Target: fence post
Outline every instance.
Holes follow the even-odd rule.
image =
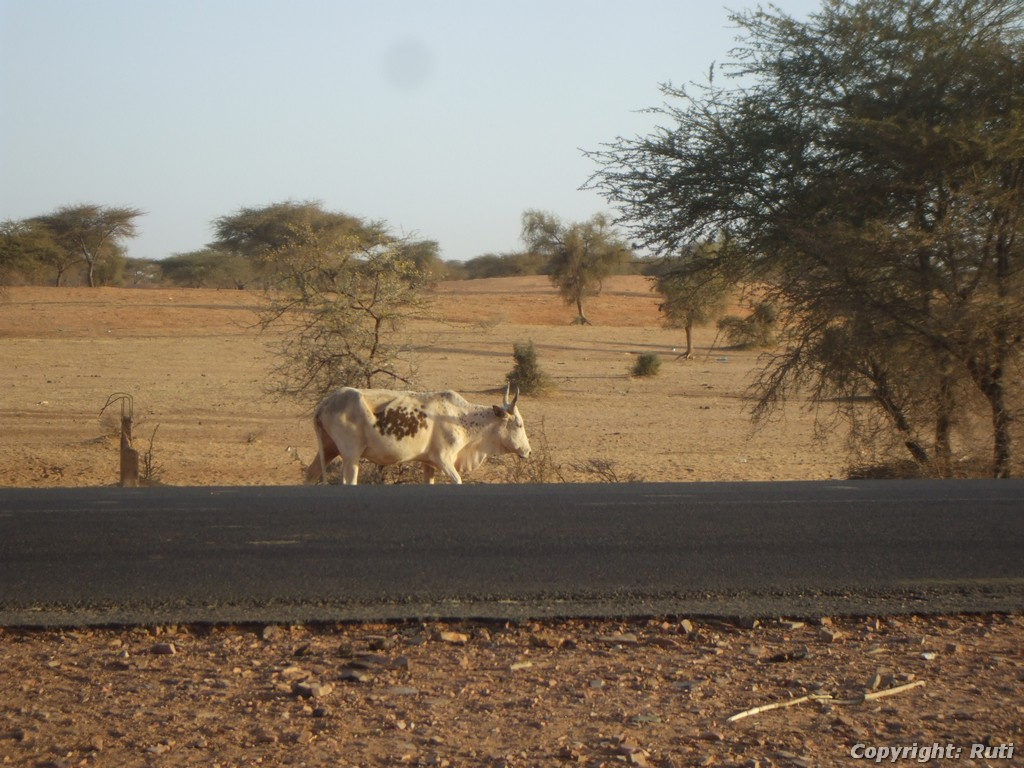
[[[139,453],[132,446],[132,415],[122,416],[121,425],[120,458],[120,486],[125,487],[137,487],[139,483]]]
[[[120,463],[120,486],[125,487],[137,487],[139,483],[139,455],[132,445],[133,399],[131,395],[126,393],[114,393],[109,398],[101,413],[114,402],[120,401],[121,405]]]

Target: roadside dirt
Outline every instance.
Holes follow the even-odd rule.
[[[1024,723],[1024,620],[1017,616],[829,620],[825,625],[773,622],[747,629],[719,621],[557,622],[518,626],[476,623],[295,627],[181,627],[35,632],[9,630],[0,634],[4,673],[0,687],[0,761],[22,766],[662,766],[842,766],[872,762],[853,758],[867,747],[941,748],[956,759],[929,761],[928,765],[1019,766]],[[756,706],[793,703],[731,722],[729,718]],[[991,757],[1013,743],[1013,759]],[[919,750],[901,764],[923,764]],[[893,694],[865,701],[864,694]]]
[[[676,617],[639,622],[450,623],[306,626],[193,626],[0,631],[0,763],[17,766],[612,766],[838,766],[873,763],[850,754],[859,747],[919,747],[902,764],[1024,766],[1024,618],[1017,616],[908,617],[788,621],[766,616],[758,626]],[[0,485],[32,487],[111,485],[117,481],[117,414],[99,412],[111,392],[134,395],[137,447],[152,458],[154,479],[169,485],[296,484],[314,451],[308,404],[275,401],[264,393],[273,359],[252,325],[257,297],[242,292],[15,288],[0,303]],[[422,388],[456,388],[474,402],[498,399],[514,342],[532,340],[557,387],[548,397],[520,401],[534,447],[563,480],[793,480],[844,477],[849,458],[842,432],[817,433],[812,412],[799,404],[760,431],[751,428],[746,390],[758,353],[720,349],[713,328],[698,329],[696,360],[675,359],[681,334],[659,327],[655,299],[641,278],[616,278],[587,309],[594,326],[577,328],[543,277],[444,284],[438,291],[437,319],[414,325]],[[627,376],[636,353],[661,353],[662,375],[643,381]],[[511,469],[497,462],[469,479],[500,482]],[[762,705],[794,701],[815,698],[729,722],[729,716]],[[954,750],[928,762],[920,748]]]

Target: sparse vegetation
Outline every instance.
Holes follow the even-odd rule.
[[[502,481],[506,483],[517,484],[562,483],[567,482],[561,463],[556,459],[547,436],[544,419],[542,418],[535,422],[531,422],[528,427],[532,451],[529,460],[524,460],[508,456],[497,459],[503,468]]]
[[[657,376],[660,371],[661,365],[661,361],[660,356],[656,353],[650,352],[646,352],[638,355],[631,369],[631,373],[634,377],[647,378]]]
[[[786,330],[779,349],[761,359],[764,366],[753,387],[759,418],[810,390],[820,404],[863,402],[877,410],[914,460],[929,472],[948,476],[963,423],[986,421],[993,477],[1009,477],[1014,463],[1015,424],[1022,405],[1016,382],[1024,355],[1024,215],[1024,176],[1021,172],[1024,81],[1020,75],[1024,4],[1002,0],[865,0],[827,4],[804,20],[761,8],[733,14],[741,41],[724,67],[712,66],[705,84],[664,87],[659,129],[647,136],[617,139],[591,155],[602,166],[593,183],[617,209],[631,236],[659,255],[677,254],[697,242],[718,243],[711,266],[736,286],[753,287],[776,306]],[[734,344],[763,344],[765,324],[754,318],[726,323]],[[721,85],[721,69],[744,75],[744,87]],[[855,428],[859,414],[847,408],[842,413]]]
[[[541,397],[522,397],[519,404],[535,454],[527,462],[505,459],[520,476],[556,474],[543,464],[528,466],[541,457],[538,424],[545,419],[556,468],[571,482],[601,480],[572,466],[593,459],[616,461],[613,472],[621,479],[633,474],[668,482],[766,479],[803,480],[868,473],[861,468],[906,456],[905,436],[893,435],[871,419],[875,412],[865,395],[838,403],[858,416],[858,441],[851,442],[848,421],[832,414],[835,403],[798,409],[751,431],[743,396],[761,351],[731,351],[717,360],[703,352],[716,336],[714,324],[698,326],[694,334],[701,362],[682,366],[667,355],[680,334],[661,327],[656,298],[642,277],[616,278],[608,285],[608,300],[624,321],[619,328],[600,314],[601,326],[582,336],[565,327],[556,297],[538,314],[536,296],[540,278],[511,278],[506,285],[444,285],[437,290],[437,318],[412,324],[413,343],[426,346],[443,337],[444,349],[422,359],[419,377],[425,388],[455,388],[473,402],[499,404],[506,374],[514,341],[533,340],[541,367],[555,379],[555,388]],[[0,466],[9,485],[85,486],[109,483],[119,425],[115,414],[68,422],[66,411],[95,412],[97,392],[105,397],[112,372],[129,370],[147,405],[135,427],[143,475],[146,446],[155,422],[162,421],[154,454],[163,471],[162,482],[177,485],[285,485],[299,482],[315,448],[308,402],[293,404],[260,395],[274,362],[253,327],[241,324],[259,295],[238,291],[99,291],[14,287],[10,302],[0,306],[0,332],[8,339],[41,339],[38,343],[14,342],[19,352],[0,376],[12,402],[29,406],[5,420],[9,441]],[[956,477],[987,473],[989,424],[982,413],[956,421],[950,473]],[[658,351],[664,364],[659,378],[629,381],[626,376],[635,356],[627,352]],[[471,323],[498,305],[510,329],[532,320],[541,323],[506,340],[507,327],[485,332]],[[469,482],[503,482],[504,465],[497,462],[470,475]],[[83,338],[115,340],[104,355],[84,355]],[[804,390],[797,403],[813,406],[814,391]],[[422,482],[421,467],[411,466],[411,480]],[[51,365],[54,360],[74,361],[74,369]],[[1024,423],[1017,421],[1014,433],[1024,440]],[[701,440],[680,440],[680,429]],[[837,355],[846,347],[840,337],[834,346]],[[1024,466],[1019,460],[1012,471],[1020,477]],[[813,432],[816,413],[821,431]]]
[[[160,426],[158,423],[154,428],[150,436],[147,451],[142,455],[143,463],[140,480],[146,485],[158,485],[162,474],[162,468],[154,462],[154,445],[156,433]]]
[[[573,470],[587,479],[597,482],[616,483],[631,483],[644,482],[645,478],[640,474],[632,472],[621,474],[617,468],[617,464],[613,460],[592,458],[582,463],[575,462],[569,465]]]

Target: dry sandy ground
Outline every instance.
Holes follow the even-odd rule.
[[[14,288],[0,305],[0,346],[5,364],[0,372],[0,424],[0,485],[73,487],[117,482],[117,408],[99,415],[110,394],[125,391],[134,397],[136,446],[145,452],[150,444],[159,482],[172,485],[290,484],[301,481],[301,463],[312,459],[316,445],[308,418],[315,403],[276,400],[266,394],[272,360],[268,339],[253,330],[257,295],[233,291]],[[817,479],[842,476],[846,460],[842,435],[815,442],[812,416],[797,403],[782,420],[755,432],[744,395],[758,352],[714,349],[715,329],[697,329],[697,360],[677,360],[671,349],[681,343],[681,332],[660,328],[656,300],[642,277],[614,278],[588,308],[593,326],[570,326],[574,312],[562,305],[544,277],[445,283],[439,291],[436,322],[419,322],[410,330],[418,350],[420,388],[455,388],[473,402],[500,402],[500,388],[513,365],[512,344],[533,340],[542,366],[556,382],[551,395],[519,402],[533,442],[547,445],[551,461],[562,466],[567,479],[596,480],[571,468],[591,461],[612,462],[618,475],[655,481]],[[639,380],[627,375],[637,353],[661,352],[664,362],[659,377]],[[479,472],[469,480],[494,479]]]
[[[953,756],[928,765],[1024,766],[1024,620],[1019,616],[848,619],[789,624],[766,617],[758,628],[678,618],[621,624],[580,620],[530,625],[462,624],[290,627],[174,627],[48,631],[0,629],[0,762],[19,766],[490,765],[826,766],[859,764],[850,749],[939,745]],[[136,446],[152,453],[157,481],[171,485],[296,484],[315,449],[307,417],[314,403],[277,402],[264,394],[272,358],[252,325],[256,296],[228,291],[15,288],[0,305],[0,485],[42,487],[115,484],[117,477],[116,418],[99,412],[112,392],[130,392],[135,400]],[[438,291],[438,320],[415,324],[422,388],[457,388],[472,401],[491,402],[512,364],[512,343],[533,340],[556,387],[552,395],[520,401],[535,450],[565,480],[599,480],[587,467],[600,462],[618,477],[659,481],[841,478],[848,459],[842,433],[816,442],[812,414],[798,407],[764,429],[753,431],[744,394],[757,353],[713,348],[714,329],[697,330],[698,359],[676,361],[671,352],[682,337],[658,326],[657,302],[641,278],[615,278],[587,309],[594,325],[577,328],[543,277],[445,284]],[[662,375],[642,381],[626,375],[637,352],[663,353]],[[766,703],[793,701],[812,694],[818,697],[728,723],[732,714]],[[468,479],[496,482],[509,471],[497,464]],[[971,757],[972,744],[986,744],[988,756]],[[902,761],[924,763],[920,749]]]

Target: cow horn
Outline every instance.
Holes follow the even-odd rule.
[[[519,396],[519,387],[517,386],[513,397],[510,403],[509,397],[511,384],[512,383],[508,382],[506,388],[503,399],[503,406],[506,411],[511,412],[516,406]]]

